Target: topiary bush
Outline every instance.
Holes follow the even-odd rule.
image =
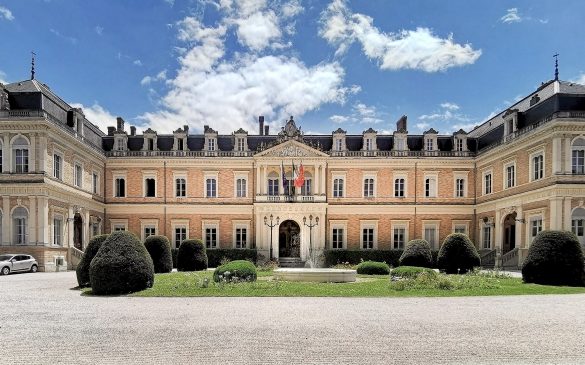
[[[439,269],[446,272],[448,274],[464,274],[476,267],[480,266],[481,261],[478,251],[470,240],[467,235],[460,233],[454,233],[446,237],[439,251],[437,264]]]
[[[237,261],[232,261],[220,266],[215,269],[213,276],[214,281],[217,282],[221,281],[222,278],[226,280],[230,281],[235,279],[245,281],[256,281],[257,277],[256,267],[252,262],[245,260],[235,260]]]
[[[409,266],[424,267],[429,268],[433,267],[433,260],[431,248],[429,244],[426,240],[422,239],[416,239],[408,242],[404,251],[402,255],[399,260],[400,266]]]
[[[429,268],[423,267],[403,266],[399,266],[401,267],[396,268],[391,271],[391,275],[396,277],[407,278],[416,278],[419,274],[424,273],[431,275],[438,275],[435,271]]]
[[[582,249],[576,236],[572,232],[558,231],[542,231],[535,238],[529,248],[527,256],[522,267],[523,282],[550,285],[557,285],[580,286],[585,285],[584,261],[584,257]]]
[[[387,275],[390,273],[390,269],[389,265],[383,262],[368,261],[364,261],[357,266],[357,273],[365,275]]]
[[[144,245],[150,255],[154,265],[154,273],[167,273],[171,272],[173,268],[173,264],[170,243],[167,237],[158,235],[153,235],[146,238]]]
[[[208,262],[208,267],[217,267],[221,265],[222,261],[247,260],[256,263],[257,261],[257,249],[211,249],[206,251]]]
[[[136,236],[131,233],[124,231],[119,231],[111,234],[103,243],[90,265],[90,278],[92,293],[96,295],[109,295],[130,293],[146,289],[152,287],[154,280],[154,268],[152,260],[145,247]]]
[[[85,287],[90,286],[90,266],[91,262],[97,253],[104,241],[108,238],[109,234],[104,234],[95,236],[90,240],[84,252],[84,254],[78,265],[76,269],[76,274],[79,287]]]
[[[191,239],[185,240],[181,243],[177,256],[177,271],[195,271],[206,270],[208,267],[208,259],[206,255],[206,248],[202,241],[197,239]]]

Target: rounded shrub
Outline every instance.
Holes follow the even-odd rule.
[[[218,282],[222,280],[222,278],[229,281],[233,280],[250,281],[256,281],[257,277],[256,267],[252,262],[245,260],[236,260],[227,263],[216,268],[213,275],[214,282]]]
[[[85,287],[90,286],[90,266],[91,262],[97,253],[101,246],[104,241],[108,238],[109,234],[104,234],[95,236],[90,240],[78,265],[76,269],[76,274],[79,287]]]
[[[131,233],[124,231],[119,231],[111,234],[103,243],[90,265],[90,278],[92,293],[96,295],[110,295],[130,293],[146,289],[152,287],[154,280],[154,269],[152,260],[145,247],[136,236]]]
[[[542,231],[535,238],[530,246],[527,256],[523,264],[522,271],[523,281],[527,283],[532,283],[550,285],[558,285],[581,286],[585,285],[584,268],[584,257],[582,249],[576,236],[572,232],[558,231]]]
[[[360,263],[357,267],[357,273],[367,275],[387,275],[390,273],[390,269],[389,265],[383,262],[369,261],[365,261]]]
[[[460,233],[454,233],[446,237],[439,251],[437,264],[439,269],[446,272],[448,274],[466,273],[481,264],[479,253],[467,235]]]
[[[404,266],[400,266],[400,267],[392,269],[391,274],[394,277],[399,277],[409,279],[418,277],[422,273],[432,276],[436,276],[438,274],[434,270],[424,267]]]
[[[400,266],[409,266],[424,267],[429,268],[433,266],[433,259],[430,245],[426,240],[422,239],[416,239],[408,242],[404,251],[399,260]]]
[[[170,243],[167,237],[158,235],[153,235],[146,238],[144,245],[150,255],[154,265],[154,273],[167,273],[172,271],[173,265]]]
[[[177,271],[195,271],[206,270],[208,267],[208,260],[205,246],[201,240],[195,239],[188,240],[184,240],[180,245],[177,256]]]

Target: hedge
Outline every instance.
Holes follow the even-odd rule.
[[[119,231],[111,234],[103,243],[90,265],[90,280],[93,294],[98,295],[124,294],[139,291],[152,287],[154,280],[154,268],[152,260],[145,247],[136,236],[131,233],[124,231]]]
[[[171,250],[171,254],[173,266],[173,268],[177,268],[177,257],[179,249],[177,248],[172,248]]]
[[[548,285],[558,285],[581,286],[585,285],[584,260],[583,251],[577,238],[572,232],[558,231],[542,231],[535,238],[529,248],[527,256],[523,264],[522,270],[522,274],[524,282]]]
[[[208,263],[205,246],[201,240],[195,239],[191,239],[185,240],[181,243],[177,256],[177,271],[195,271],[206,270],[208,267]]]
[[[249,281],[256,281],[257,277],[256,267],[252,262],[245,260],[236,260],[227,263],[216,268],[213,275],[214,282],[218,282],[224,279],[229,281],[235,278],[238,278],[238,280]]]
[[[84,252],[84,254],[78,265],[76,269],[76,274],[79,287],[85,287],[90,286],[90,266],[91,262],[97,253],[104,241],[108,238],[109,234],[104,234],[95,236],[90,240]]]
[[[399,260],[404,251],[402,250],[324,250],[325,262],[325,267],[331,267],[339,264],[348,262],[349,264],[356,265],[363,261],[369,261],[386,262],[389,266],[394,267],[399,266]],[[436,268],[438,252],[438,251],[432,251],[433,262],[432,267]]]
[[[381,262],[369,261],[365,261],[360,263],[357,267],[357,273],[365,275],[388,275],[390,272],[390,268],[387,263]]]
[[[257,249],[209,249],[206,251],[208,259],[208,267],[217,267],[221,265],[224,261],[246,260],[256,264],[257,260]]]
[[[157,235],[153,235],[146,238],[144,244],[151,257],[153,261],[155,273],[168,273],[172,271],[173,265],[170,247],[170,242],[166,236]]]
[[[471,270],[475,267],[479,267],[481,263],[479,253],[467,235],[460,233],[453,233],[446,237],[442,245],[438,255],[438,259],[437,263],[440,270],[444,271],[448,274],[463,274]]]
[[[404,251],[399,260],[400,266],[408,266],[425,267],[429,268],[433,266],[433,259],[430,245],[426,240],[422,239],[416,239],[408,242]]]
[[[408,279],[412,278],[416,278],[419,274],[424,273],[428,273],[432,275],[436,275],[435,271],[429,268],[423,267],[405,266],[401,266],[396,268],[391,271],[391,276],[399,277]]]

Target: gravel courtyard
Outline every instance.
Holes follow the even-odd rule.
[[[431,364],[490,364],[513,363],[518,364],[585,363],[585,295],[451,298],[168,298],[84,297],[76,290],[69,290],[77,285],[74,272],[56,273],[20,274],[0,277],[0,357],[2,363],[19,364],[350,364],[387,364],[392,363]]]

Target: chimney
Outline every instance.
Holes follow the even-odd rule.
[[[263,135],[264,129],[264,116],[259,116],[259,135]]]
[[[123,118],[119,117],[117,117],[117,131],[122,132],[124,131],[124,122]]]
[[[107,135],[109,136],[113,136],[116,129],[115,127],[111,126],[109,127],[107,127]]]
[[[265,135],[269,135],[269,125],[266,125],[264,128],[264,133]]]
[[[403,131],[401,130],[407,131],[407,117],[408,116],[404,115],[397,121],[397,131]]]
[[[189,136],[189,127],[188,125],[184,125],[184,130],[187,136],[188,134]]]
[[[136,128],[135,126],[131,126],[130,129],[130,134],[131,136],[135,136],[136,134]]]
[[[207,132],[209,128],[209,125],[204,125],[204,133],[208,133]]]

